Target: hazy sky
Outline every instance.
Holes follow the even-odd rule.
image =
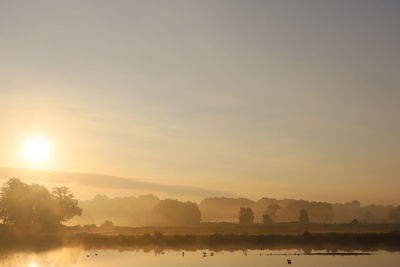
[[[262,196],[304,198],[317,200],[342,201],[357,199],[362,201],[399,204],[400,168],[400,1],[337,0],[333,1],[223,1],[216,0],[148,1],[36,1],[0,0],[0,166],[29,167],[28,163],[21,157],[21,145],[28,137],[40,135],[50,141],[53,147],[51,160],[34,167],[110,174],[128,177],[138,177],[150,182],[200,187],[231,192],[248,197],[257,198]]]

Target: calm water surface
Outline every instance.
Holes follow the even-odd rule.
[[[0,254],[0,266],[19,267],[17,266],[33,267],[52,266],[56,267],[71,266],[84,266],[91,267],[114,266],[161,266],[165,267],[174,266],[263,266],[283,266],[316,267],[322,266],[326,267],[333,266],[350,267],[357,266],[370,267],[375,266],[396,267],[400,266],[400,252],[393,253],[381,251],[373,252],[373,255],[344,256],[286,255],[270,255],[268,254],[302,253],[302,251],[292,250],[258,250],[238,251],[223,251],[215,252],[211,257],[211,251],[207,250],[195,251],[187,251],[167,250],[162,252],[135,250],[126,251],[110,250],[85,250],[78,248],[64,248],[60,249],[36,253],[28,253],[24,252],[6,253],[4,252]],[[291,260],[292,264],[288,266],[287,259]],[[326,252],[324,251],[312,251],[315,252]],[[205,251],[207,256],[203,256]]]

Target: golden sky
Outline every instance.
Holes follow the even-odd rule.
[[[398,73],[400,66],[399,3],[393,1],[279,1],[110,1],[0,1],[0,167],[34,167],[58,170],[102,173],[125,177],[136,177],[151,182],[199,187],[225,191],[252,198],[265,196],[337,201],[361,200],[367,202],[400,204],[397,189],[400,185],[400,79]],[[24,143],[39,135],[51,145],[50,158],[41,162],[30,162],[23,154]]]

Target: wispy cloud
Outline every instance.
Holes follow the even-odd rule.
[[[76,186],[81,186],[90,187],[99,194],[107,194],[107,189],[114,190],[121,190],[135,192],[145,192],[153,194],[158,194],[160,193],[165,196],[176,197],[187,197],[190,199],[198,199],[211,196],[232,196],[233,194],[227,192],[192,186],[178,185],[170,185],[152,182],[148,182],[137,178],[128,178],[109,175],[88,173],[71,172],[47,170],[37,169],[0,167],[0,179],[4,182],[6,178],[14,177],[18,177],[25,181],[30,182],[53,184],[62,184]]]

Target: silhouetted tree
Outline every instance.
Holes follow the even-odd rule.
[[[162,224],[171,225],[192,225],[199,224],[201,220],[201,214],[199,209],[196,203],[192,202],[181,202],[177,200],[167,199],[165,200],[161,200],[154,208],[154,212],[157,218],[158,223]]]
[[[11,178],[2,186],[0,196],[0,211],[3,223],[4,224],[21,224],[30,221],[31,214],[24,211],[30,210],[29,199],[29,189],[27,185],[23,183],[17,178]]]
[[[263,222],[264,224],[268,224],[272,223],[275,218],[276,212],[281,208],[278,204],[274,203],[270,204],[265,212],[264,211],[263,218]]]
[[[305,209],[301,209],[299,212],[299,222],[302,223],[309,223],[309,219],[307,211]]]
[[[359,224],[359,220],[356,218],[352,220],[351,224],[358,225]]]
[[[72,195],[67,188],[62,189],[58,194],[53,195],[43,186],[35,184],[31,185],[22,182],[16,178],[11,178],[1,187],[0,194],[0,215],[3,223],[13,225],[25,229],[30,229],[33,227],[36,229],[40,229],[47,228],[58,225],[62,221],[68,220],[75,215],[79,215],[81,211],[77,205],[76,199],[75,201]]]
[[[254,220],[254,214],[252,209],[248,207],[241,207],[239,213],[239,224],[245,224],[243,225],[253,224]]]
[[[114,225],[111,221],[107,220],[99,227],[104,231],[112,231],[114,229]]]
[[[82,209],[78,207],[78,202],[74,197],[73,193],[71,192],[70,192],[69,188],[63,186],[61,187],[57,187],[53,188],[52,193],[53,197],[57,200],[58,204],[58,217],[57,219],[59,223],[69,220],[74,216],[78,215],[79,217],[82,213]]]

